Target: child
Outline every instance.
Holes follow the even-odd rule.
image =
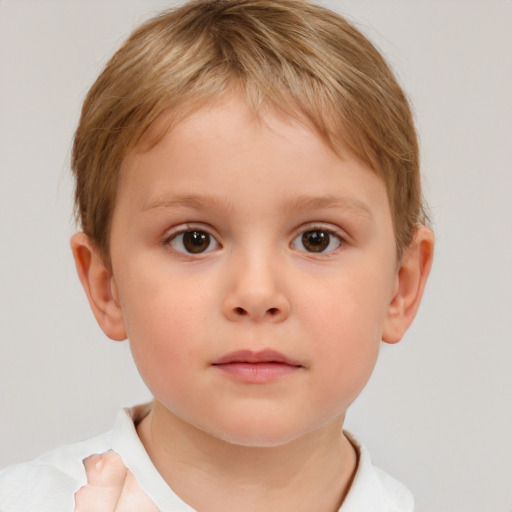
[[[301,0],[198,0],[161,15],[141,26],[113,57],[87,95],[75,140],[71,165],[76,179],[76,205],[83,232],[73,236],[72,247],[78,273],[97,321],[113,340],[129,339],[134,361],[154,397],[153,402],[120,413],[111,432],[76,445],[62,448],[31,462],[0,473],[0,511],[71,511],[76,503],[77,510],[246,511],[412,511],[412,495],[398,482],[372,465],[365,447],[342,429],[347,409],[367,382],[377,359],[380,342],[398,343],[415,316],[431,265],[434,240],[422,206],[416,137],[408,102],[382,57],[363,35],[336,14]]]

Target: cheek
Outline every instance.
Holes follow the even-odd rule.
[[[136,289],[127,290],[130,300],[122,304],[126,328],[134,360],[143,379],[154,394],[158,394],[158,389],[177,389],[185,381],[185,373],[191,371],[191,364],[198,368],[205,364],[208,355],[201,341],[204,337],[205,325],[209,325],[207,304],[211,302],[211,298],[199,293],[186,294],[178,291],[184,289],[177,279],[172,286],[141,279]]]
[[[327,400],[340,400],[341,409],[346,409],[359,394],[370,378],[378,357],[381,342],[380,331],[362,321],[358,326],[354,323],[347,325],[348,321],[354,319],[349,315],[341,317],[338,311],[338,316],[317,340],[317,347],[323,369],[315,374],[321,381],[321,386],[326,390],[325,395]]]
[[[316,286],[310,286],[308,292],[302,296],[300,306],[303,313],[300,315],[308,318],[303,324],[311,330],[310,335],[317,338],[319,345],[327,350],[336,351],[337,346],[341,350],[356,353],[360,351],[364,354],[366,345],[373,345],[381,340],[382,331],[389,301],[389,285],[378,275],[373,277],[369,272],[361,273],[352,272],[347,278],[342,276]]]
[[[370,378],[378,358],[380,341],[376,336],[365,340],[358,336],[352,337],[353,332],[338,332],[327,340],[319,339],[319,350],[322,350],[322,366],[320,370],[314,373],[314,378],[317,382],[315,388],[323,390],[318,395],[318,408],[325,410],[346,411],[362,391]]]
[[[309,301],[303,302],[304,312],[303,317],[308,319],[302,325],[309,339],[314,340],[314,355],[313,364],[322,365],[322,370],[314,374],[319,384],[325,391],[324,396],[326,400],[337,402],[341,409],[347,408],[360,392],[370,377],[378,357],[386,308],[386,298],[384,293],[377,297],[363,286],[356,283],[339,280],[336,286],[330,286],[328,294],[309,295]]]
[[[131,322],[131,328],[127,331],[133,358],[142,378],[153,394],[158,394],[157,390],[163,388],[172,389],[179,384],[182,370],[186,362],[190,357],[188,353],[192,351],[183,344],[183,337],[179,331],[179,326],[175,325],[172,317],[158,320],[150,316],[145,316],[144,321],[145,326]],[[158,326],[157,330],[154,326]]]

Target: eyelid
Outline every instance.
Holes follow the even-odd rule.
[[[327,232],[339,238],[342,242],[347,243],[350,239],[348,235],[345,231],[338,227],[332,224],[326,222],[326,223],[319,222],[317,223],[311,223],[302,225],[297,229],[295,231],[294,237],[305,232],[318,230]]]
[[[217,240],[220,238],[213,227],[208,224],[203,223],[199,222],[188,222],[186,223],[181,223],[178,225],[174,226],[166,231],[163,237],[164,241],[169,240],[179,234],[197,230],[198,231],[204,231]]]

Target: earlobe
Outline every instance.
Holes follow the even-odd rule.
[[[99,325],[108,337],[119,342],[127,337],[116,288],[110,268],[106,265],[92,241],[84,233],[78,232],[71,238],[71,246],[78,275],[85,292],[94,315]]]
[[[395,286],[386,317],[382,336],[382,340],[388,343],[397,343],[401,339],[412,322],[418,310],[433,260],[434,238],[432,230],[425,226],[419,226],[416,231],[413,241],[404,253],[396,276]]]

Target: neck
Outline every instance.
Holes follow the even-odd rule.
[[[277,512],[293,510],[297,512],[306,511],[333,512],[338,510],[350,486],[357,464],[357,456],[353,447],[342,433],[343,416],[317,430],[285,444],[273,447],[242,446],[218,439],[178,418],[156,401],[149,415],[144,418],[137,428],[139,436],[156,468],[174,491],[187,503],[200,512],[259,511]]]

